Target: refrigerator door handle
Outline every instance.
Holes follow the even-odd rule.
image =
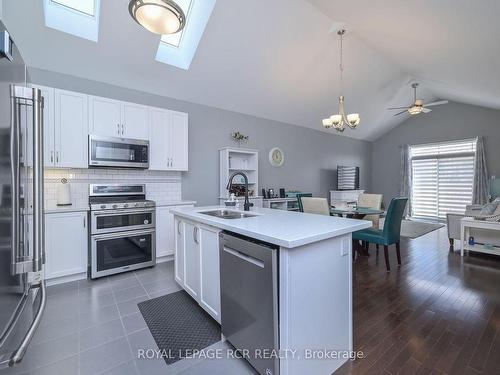
[[[30,97],[33,104],[33,206],[33,229],[34,247],[31,272],[34,272],[33,278],[34,278],[31,288],[39,288],[40,298],[40,304],[30,327],[18,348],[13,354],[9,362],[9,366],[13,366],[21,361],[39,325],[46,306],[46,292],[45,283],[41,272],[45,257],[44,240],[44,205],[43,186],[44,182],[43,169],[43,98],[39,89],[31,88],[31,93],[25,88],[19,88],[24,90]]]
[[[11,86],[11,92],[10,99],[11,105],[10,122],[10,127],[11,167],[12,191],[12,214],[13,218],[11,230],[12,244],[11,249],[12,253],[11,256],[11,274],[19,274],[20,259],[21,234],[20,233],[20,191],[20,135],[19,110],[19,104],[15,95],[15,86]]]

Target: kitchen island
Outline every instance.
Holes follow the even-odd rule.
[[[255,349],[277,349],[268,356],[258,359],[252,357],[248,360],[260,373],[288,375],[295,374],[331,374],[350,358],[353,346],[352,331],[352,232],[370,227],[371,223],[367,221],[260,208],[245,212],[214,206],[212,207],[178,208],[171,211],[175,216],[176,232],[175,276],[177,282],[215,319],[223,325],[223,333],[232,332],[228,339],[235,347],[242,349],[240,342],[249,342],[250,356],[255,356]],[[230,235],[236,243],[260,244],[276,255],[270,263],[240,252],[240,248],[226,247],[224,239]],[[269,331],[275,331],[273,345],[264,340],[261,348],[255,344],[260,339],[251,337],[254,332],[258,336],[267,322],[263,322],[262,308],[275,316]],[[255,272],[253,279],[246,274],[247,266],[232,272],[229,285],[229,273],[236,268],[237,263],[225,262],[231,254],[254,264]],[[261,280],[271,276],[274,292],[269,299]],[[233,292],[237,290],[241,294],[257,296],[262,295],[262,299],[252,304]],[[274,266],[272,274],[257,274],[270,265]],[[241,332],[235,332],[233,321],[241,323]],[[230,315],[239,310],[236,320]]]

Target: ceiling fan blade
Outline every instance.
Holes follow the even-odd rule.
[[[403,106],[405,107],[395,107],[387,108],[387,110],[395,110],[404,109],[408,109],[408,106]]]
[[[423,107],[422,110],[423,113],[428,113],[432,111],[431,109]]]
[[[447,104],[449,103],[448,100],[440,100],[442,101],[437,101],[426,104],[424,104],[424,107],[434,106],[439,105]]]
[[[402,114],[408,111],[406,110],[408,109],[405,110],[398,113],[394,114],[394,116],[397,116]]]

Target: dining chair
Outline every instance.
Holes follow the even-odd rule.
[[[312,193],[299,193],[297,194],[296,195],[297,200],[298,204],[298,207],[300,212],[304,212],[303,209],[302,202],[302,198],[305,197],[312,197]]]
[[[397,198],[393,198],[389,205],[386,216],[383,229],[381,230],[377,228],[369,228],[354,232],[352,235],[353,240],[382,245],[384,246],[384,252],[386,268],[389,273],[390,269],[388,251],[388,247],[393,244],[395,244],[398,263],[399,267],[401,265],[400,242],[400,234],[401,224],[408,198],[402,197]]]
[[[382,194],[363,194],[365,193],[359,195],[357,205],[359,207],[363,207],[376,209],[380,210],[381,208],[383,196]],[[379,229],[380,215],[366,215],[362,220],[367,220],[372,222],[373,228]]]
[[[303,212],[308,213],[326,215],[330,216],[330,211],[327,199],[325,198],[302,197]]]

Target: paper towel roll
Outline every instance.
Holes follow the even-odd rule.
[[[62,180],[61,178],[61,182],[57,187],[57,205],[60,206],[67,206],[72,204],[71,201],[71,190],[70,185],[67,180],[63,178]]]

